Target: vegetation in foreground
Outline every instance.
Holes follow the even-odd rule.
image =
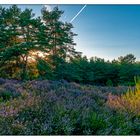
[[[130,85],[135,86],[134,76],[140,76],[140,62],[138,62],[133,54],[129,54],[112,61],[106,61],[103,59],[95,57],[88,59],[82,56],[82,53],[78,52],[74,49],[75,44],[73,39],[76,34],[72,32],[73,24],[61,21],[61,17],[64,13],[56,7],[51,11],[48,11],[45,7],[41,11],[41,16],[37,17],[31,9],[22,10],[15,5],[8,8],[0,7],[0,89],[0,135],[140,135],[140,111],[139,107],[140,95],[140,83],[138,79],[136,86],[130,89],[126,86]],[[67,81],[72,83],[65,82]],[[75,82],[80,84],[73,83]]]
[[[130,95],[126,95],[129,93],[126,93],[128,89],[127,87],[106,87],[86,85],[81,85],[74,83],[69,83],[65,81],[49,81],[45,80],[41,81],[33,81],[23,82],[12,80],[8,80],[0,79],[0,135],[140,135],[140,123],[139,112],[136,113],[134,107],[130,113],[131,106],[132,107],[136,101],[132,100],[129,110],[123,108],[123,106],[117,106],[120,108],[114,108],[113,104],[117,101],[122,101],[124,105],[129,107],[130,102],[129,98],[134,100],[134,96],[138,97],[138,94]],[[126,101],[124,103],[124,96]],[[114,98],[114,102],[112,102],[113,98]],[[112,100],[111,99],[112,94]]]

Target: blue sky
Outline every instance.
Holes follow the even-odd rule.
[[[74,27],[73,31],[79,35],[73,39],[76,41],[74,42],[78,44],[75,47],[77,51],[79,51],[83,52],[83,55],[87,55],[88,58],[92,56],[95,56],[111,60],[120,56],[123,55],[123,56],[129,53],[133,53],[137,58],[137,60],[140,60],[140,5],[87,5],[87,6],[81,13],[73,22]],[[64,10],[64,14],[62,18],[63,22],[64,21],[70,22],[70,21],[78,12],[83,6],[84,5],[59,5],[60,9]],[[44,6],[42,5],[21,5],[19,6],[23,9],[27,7],[33,9],[34,13],[36,13],[36,15],[40,15],[40,9]],[[51,5],[52,8],[55,5]]]

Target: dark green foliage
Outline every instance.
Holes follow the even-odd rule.
[[[113,84],[111,80],[107,80],[106,85],[107,86],[111,86],[112,88]]]
[[[32,9],[28,9],[22,10],[15,5],[14,5],[6,9],[1,7],[0,10],[0,43],[1,41],[0,48],[0,76],[6,78],[13,78],[25,80],[29,80],[30,78],[29,73],[31,73],[30,67],[32,61],[36,63],[36,59],[40,58],[39,53],[41,53],[43,58],[49,66],[45,66],[47,69],[46,70],[47,72],[51,65],[52,70],[58,69],[59,65],[63,62],[78,54],[73,47],[75,44],[73,41],[73,37],[76,35],[70,30],[73,28],[72,24],[60,21],[60,17],[62,16],[63,12],[56,7],[50,12],[43,8],[42,11],[42,17],[35,17],[35,15],[32,11]],[[50,75],[45,77],[49,79]],[[39,77],[43,75],[37,76]],[[41,66],[37,67],[40,68]],[[41,64],[44,65],[44,63]],[[56,76],[55,72],[54,73]]]
[[[124,56],[120,56],[118,59],[121,64],[130,64],[134,63],[136,59],[134,55],[132,54],[127,54],[127,55],[123,57]]]
[[[53,77],[53,70],[51,65],[44,60],[42,59],[38,59],[37,62],[37,67],[39,75],[39,79],[50,79],[48,80],[53,79],[54,75]]]
[[[119,57],[118,60],[108,61],[97,57],[93,57],[89,59],[86,58],[86,56],[83,57],[80,52],[76,52],[74,46],[75,44],[73,39],[76,34],[72,32],[73,24],[69,23],[62,22],[60,19],[64,12],[55,7],[52,11],[48,11],[45,7],[41,10],[41,17],[36,17],[32,10],[33,9],[28,9],[22,10],[15,5],[14,5],[6,9],[2,7],[0,9],[0,77],[7,78],[12,78],[25,80],[40,79],[61,80],[63,79],[72,82],[76,82],[86,84],[115,86],[120,85],[134,85],[134,76],[140,76],[140,63],[135,61],[137,60],[133,54],[128,54],[124,56]]]
[[[101,85],[105,86],[106,85],[110,86],[125,85],[134,86],[134,76],[139,76],[140,74],[140,64],[139,62],[127,63],[120,63],[120,62],[116,60],[111,62],[110,61],[106,61],[103,59],[98,58],[96,57],[92,58],[89,60],[85,57],[81,57],[80,55],[80,57],[72,59],[71,61],[63,65],[62,65],[63,79],[67,80],[68,81],[72,81],[86,84]]]
[[[9,100],[11,97],[11,93],[5,90],[1,89],[0,90],[0,98],[3,100]]]

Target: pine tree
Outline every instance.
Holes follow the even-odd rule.
[[[75,44],[73,40],[73,37],[77,34],[75,34],[70,30],[73,28],[72,24],[68,23],[65,23],[61,21],[60,20],[61,15],[62,17],[63,11],[59,10],[58,7],[56,7],[51,11],[47,11],[44,7],[42,10],[42,17],[43,21],[47,28],[47,31],[45,31],[49,34],[46,34],[48,37],[49,46],[50,50],[49,54],[51,58],[52,58],[54,63],[60,59],[60,58],[65,59],[73,53],[73,54],[76,53],[73,47]],[[61,59],[60,61],[62,61]]]
[[[2,8],[1,6],[0,13],[0,18],[1,16],[0,25],[0,43],[1,41],[0,48],[0,65],[3,66],[4,69],[8,70],[7,72],[11,77],[13,72],[14,70],[15,72],[14,65],[18,64],[17,63],[19,58],[19,54],[18,50],[15,49],[17,44],[19,40],[18,39],[18,34],[19,36],[18,30],[19,26],[18,25],[20,10],[17,6],[14,5],[8,9]],[[10,66],[10,70],[9,68]]]
[[[77,35],[73,33],[72,30],[73,27],[71,23],[65,23],[59,20],[64,12],[58,9],[58,7],[56,7],[51,11],[49,11],[45,8],[42,9],[42,18],[43,22],[47,28],[46,29],[46,35],[48,38],[48,47],[50,50],[47,57],[50,61],[51,65],[54,67],[55,75],[59,77],[58,74],[63,75],[61,74],[60,73],[61,69],[67,60],[79,54],[79,53],[75,51],[74,46],[75,44],[73,38],[73,37]],[[62,77],[61,75],[60,77]]]
[[[66,60],[78,55],[74,48],[75,42],[74,44],[73,38],[76,34],[72,32],[73,25],[69,23],[65,23],[60,20],[61,16],[62,16],[63,12],[56,7],[50,12],[45,9],[42,9],[42,17],[35,17],[35,15],[32,11],[32,9],[28,9],[22,10],[15,5],[14,5],[6,9],[1,7],[0,10],[0,63],[3,73],[5,68],[8,70],[6,73],[10,74],[10,78],[14,76],[16,77],[15,73],[18,73],[21,79],[26,79],[29,70],[28,66],[32,59],[34,59],[33,54],[41,53],[43,56],[43,60],[47,61],[53,70],[58,76],[64,63],[66,63]],[[39,57],[35,58],[36,59]]]

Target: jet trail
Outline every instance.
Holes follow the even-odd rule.
[[[77,17],[86,7],[88,5],[84,5],[78,13],[71,19],[70,23],[72,23]]]

